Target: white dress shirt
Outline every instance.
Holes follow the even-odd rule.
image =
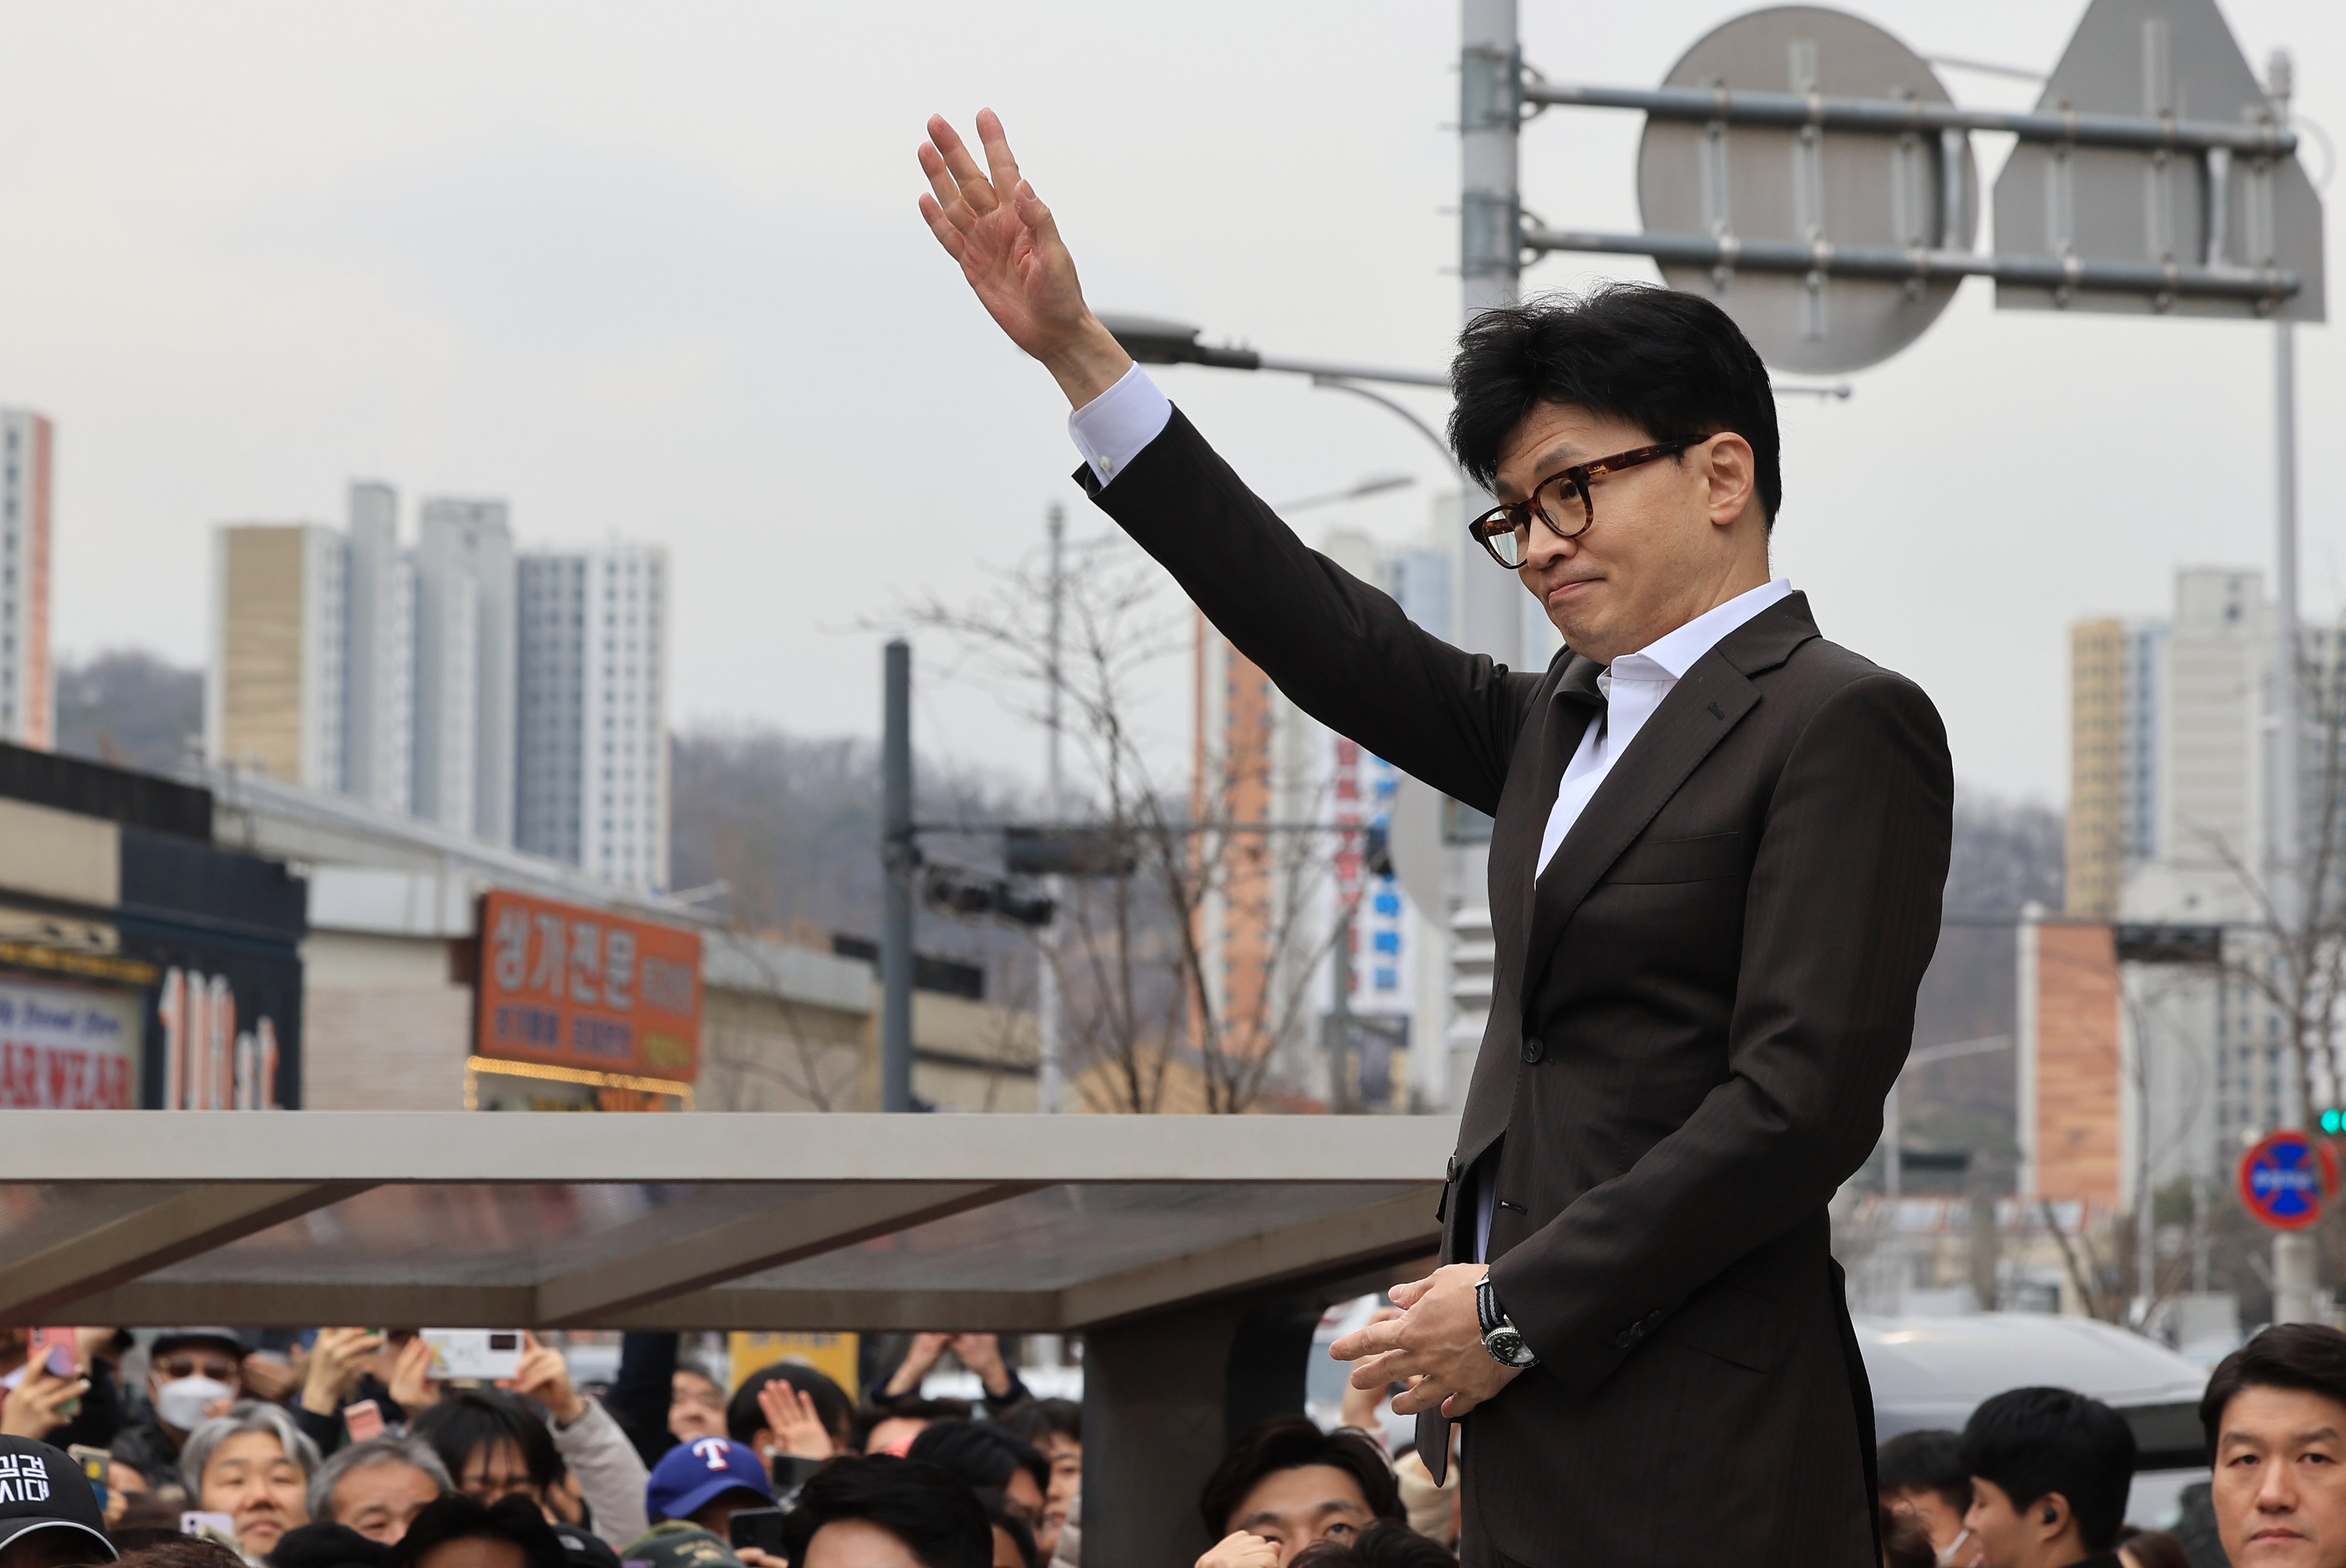
[[[1535,874],[1544,871],[1606,776],[1679,679],[1725,636],[1794,591],[1789,579],[1780,577],[1717,606],[1637,651],[1618,657],[1596,682],[1606,699],[1605,708],[1590,725],[1566,768],[1542,837]],[[1114,386],[1069,415],[1069,433],[1101,484],[1106,485],[1164,430],[1173,405],[1137,363]],[[1495,1199],[1494,1183],[1479,1182],[1474,1260],[1485,1258]]]

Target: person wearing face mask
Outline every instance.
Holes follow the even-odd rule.
[[[117,1459],[150,1476],[167,1476],[178,1466],[188,1435],[205,1421],[228,1410],[243,1395],[243,1346],[236,1332],[224,1327],[167,1329],[150,1345],[146,1404],[107,1445]]]
[[[1909,1516],[1929,1539],[1936,1563],[1943,1568],[1974,1568],[1981,1560],[1981,1545],[1964,1522],[1973,1499],[1972,1479],[1962,1460],[1962,1434],[1944,1429],[1902,1433],[1879,1446],[1877,1463],[1880,1502],[1894,1513]]]

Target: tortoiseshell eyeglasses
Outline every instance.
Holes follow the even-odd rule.
[[[1471,522],[1468,530],[1496,563],[1512,570],[1523,565],[1530,551],[1533,514],[1559,538],[1571,539],[1585,534],[1594,521],[1590,480],[1679,453],[1700,442],[1689,439],[1652,444],[1566,468],[1538,482],[1527,502],[1502,504]]]

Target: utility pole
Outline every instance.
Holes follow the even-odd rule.
[[[1519,177],[1522,68],[1516,0],[1463,0],[1460,69],[1462,322],[1519,300],[1522,250]],[[1446,1110],[1463,1110],[1490,1008],[1492,949],[1487,844],[1464,844],[1452,848],[1444,908],[1422,911],[1445,936],[1449,1016],[1443,1041],[1442,1097]],[[1523,591],[1515,575],[1495,568],[1469,540],[1464,525],[1494,503],[1462,473],[1460,507],[1453,535],[1453,642],[1512,667],[1522,665]]]
[[[2284,317],[2274,321],[2276,595],[2274,669],[2275,732],[2273,748],[2271,885],[2279,939],[2287,943],[2308,941],[2304,924],[2309,904],[2301,882],[2302,855],[2300,755],[2303,733],[2300,671],[2297,418],[2294,323]],[[2310,1322],[2315,1319],[2316,1247],[2311,1235],[2281,1231],[2273,1241],[2274,1322]],[[2290,1071],[2283,1075],[2282,1125],[2305,1129],[2309,1109],[2302,1103],[2304,999],[2292,992]],[[2269,58],[2267,86],[2276,128],[2287,129],[2293,83],[2292,61],[2286,50],[2275,49]],[[2305,965],[2292,958],[2290,969],[2301,977]]]
[[[883,662],[882,807],[883,911],[881,947],[881,1110],[903,1113],[912,1110],[913,935],[913,881],[918,856],[913,830],[913,766],[911,735],[912,652],[906,641],[897,637],[885,644]]]
[[[1064,506],[1055,500],[1046,513],[1048,580],[1046,738],[1045,820],[1055,825],[1063,820],[1061,758],[1063,717]],[[1054,874],[1045,884],[1054,910],[1052,921],[1041,932],[1038,987],[1038,1108],[1045,1113],[1058,1113],[1062,1107],[1065,1075],[1063,1001],[1058,968],[1060,914],[1063,904],[1063,880]]]

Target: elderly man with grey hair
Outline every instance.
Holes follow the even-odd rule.
[[[280,1406],[247,1400],[193,1429],[180,1453],[182,1476],[194,1508],[230,1515],[240,1551],[250,1561],[267,1557],[285,1532],[310,1521],[305,1493],[308,1479],[321,1464],[316,1447]]]
[[[446,1470],[430,1444],[416,1437],[383,1435],[345,1447],[332,1454],[311,1478],[305,1501],[312,1522],[342,1525],[387,1546],[401,1541],[418,1512],[454,1489]]]

